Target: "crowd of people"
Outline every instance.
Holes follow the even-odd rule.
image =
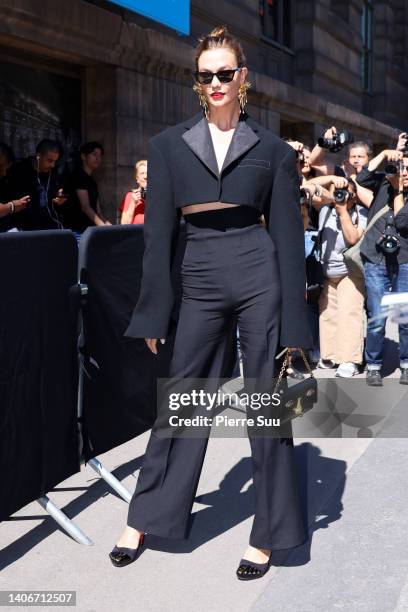
[[[336,376],[349,378],[358,374],[366,364],[366,380],[369,385],[382,386],[381,368],[384,354],[385,320],[382,316],[381,299],[387,291],[408,292],[408,134],[402,133],[394,148],[384,150],[373,159],[369,143],[362,141],[354,142],[351,134],[333,126],[322,135],[313,149],[298,141],[286,140],[296,150],[301,198],[299,204],[304,225],[308,310],[314,345],[309,354],[310,360],[320,368],[336,368]],[[101,210],[97,183],[93,174],[102,164],[104,149],[99,142],[87,142],[80,148],[78,166],[63,178],[55,169],[61,157],[61,144],[48,138],[37,145],[35,155],[16,161],[12,150],[6,143],[0,143],[0,232],[55,229],[71,229],[78,241],[87,227],[110,225]],[[147,160],[143,159],[135,163],[135,187],[125,195],[118,208],[120,224],[143,224],[147,185]],[[399,352],[402,384],[408,384],[408,324],[402,322],[399,326]],[[344,252],[359,242],[364,271],[360,273],[348,265]],[[344,152],[344,160],[339,166],[332,161],[330,153]],[[288,371],[292,377],[301,378],[302,374],[294,367],[293,357]],[[367,317],[366,341],[363,334]]]
[[[82,145],[79,151],[77,166],[70,172],[62,175],[57,171],[57,165],[61,158],[61,143],[45,138],[36,147],[35,155],[16,161],[13,151],[6,143],[0,143],[0,232],[59,229],[71,229],[78,241],[86,228],[92,226],[112,225],[101,210],[97,182],[93,175],[102,163],[104,152],[103,146],[97,142],[87,142]],[[147,181],[147,160],[141,160],[136,163],[136,187],[126,195],[119,209],[121,216],[121,223],[143,223]]]
[[[314,346],[308,355],[321,368],[336,368],[336,376],[347,378],[355,376],[366,363],[366,382],[372,386],[381,386],[386,321],[381,306],[381,300],[388,291],[408,292],[408,134],[401,133],[395,148],[385,150],[373,158],[369,144],[362,141],[354,142],[351,135],[333,126],[326,131],[312,150],[300,142],[288,141],[298,154],[298,170],[302,196],[300,203],[304,224],[306,267],[308,281],[307,294],[310,322],[314,338]],[[408,384],[408,324],[400,323],[399,331],[400,384]],[[361,270],[351,265],[345,254],[354,245],[358,245],[362,264]],[[338,153],[347,150],[344,161],[339,165],[333,163],[328,152]],[[367,314],[366,340],[364,344],[364,328]],[[293,367],[291,375],[302,377]]]

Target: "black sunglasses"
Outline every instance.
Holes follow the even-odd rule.
[[[242,69],[242,67],[235,68],[237,69],[222,70],[215,73],[207,71],[197,71],[193,73],[197,81],[201,84],[211,84],[215,75],[217,78],[221,83],[227,83],[232,81],[234,77],[235,72],[240,72]]]

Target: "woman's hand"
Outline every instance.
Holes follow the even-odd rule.
[[[342,166],[341,166],[346,173],[349,178],[355,177],[356,175],[356,170],[354,166],[350,163],[348,159],[347,159],[343,161]]]
[[[141,199],[142,199],[140,186],[139,188],[135,189],[133,189],[131,193],[132,193],[131,197],[134,203],[137,204],[137,202]]]
[[[341,177],[334,176],[332,182],[333,184],[335,189],[343,189],[348,187],[348,179]]]
[[[156,355],[158,354],[157,347],[157,339],[155,338],[153,339],[149,338],[145,338],[145,341],[149,349],[152,353]],[[160,341],[163,345],[165,342],[165,338],[161,338]]]
[[[304,145],[302,142],[296,141],[291,141],[290,143],[289,141],[290,146],[292,146],[298,154],[302,154],[303,153]]]

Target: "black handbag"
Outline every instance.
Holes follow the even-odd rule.
[[[318,399],[318,385],[305,355],[304,351],[300,349],[301,355],[310,376],[290,386],[287,383],[287,379],[282,378],[288,366],[290,350],[288,350],[281,368],[275,388],[273,393],[278,393],[281,397],[279,409],[281,425],[297,417],[301,417],[311,409]]]

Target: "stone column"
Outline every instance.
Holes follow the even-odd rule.
[[[84,100],[85,112],[84,141],[96,140],[104,146],[103,164],[95,175],[98,185],[100,196],[100,202],[103,213],[111,222],[115,222],[117,218],[117,210],[119,203],[117,199],[117,159],[118,155],[117,144],[117,68],[103,64],[85,67],[85,85]]]

